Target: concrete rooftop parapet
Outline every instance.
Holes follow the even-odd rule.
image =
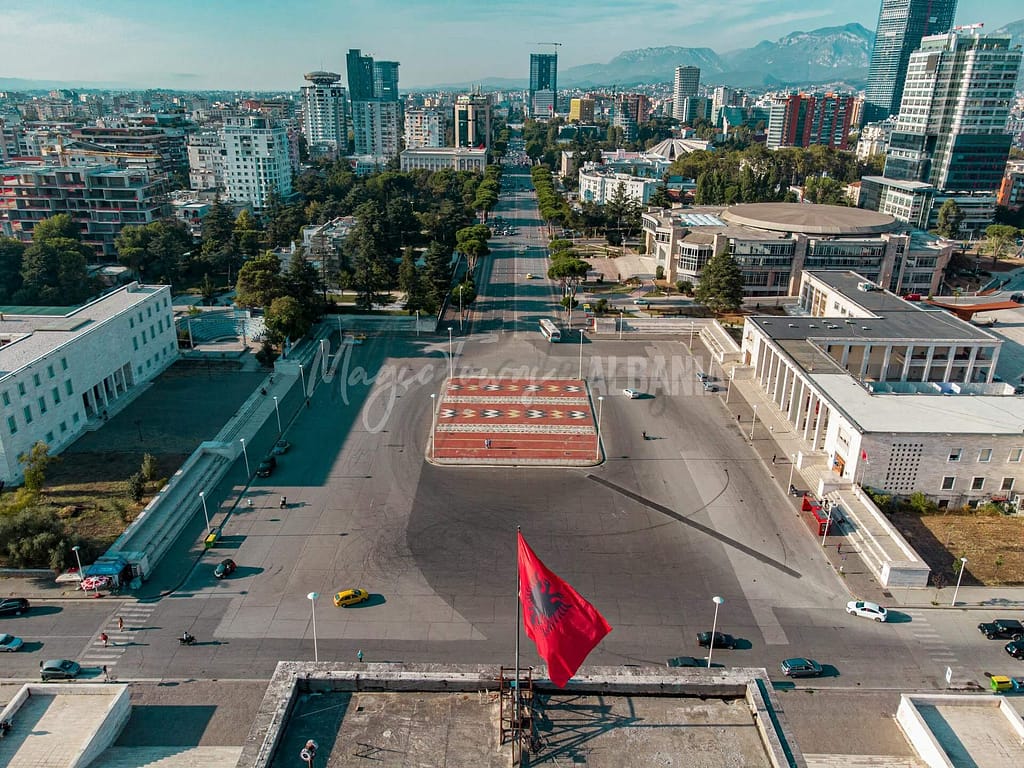
[[[1005,697],[980,694],[969,695],[936,693],[932,694],[902,694],[896,718],[908,740],[923,761],[932,768],[944,768],[963,765],[990,766],[994,768],[1018,766],[1024,763],[1024,725]]]
[[[265,768],[271,764],[298,696],[306,692],[386,693],[477,693],[499,688],[497,669],[491,665],[403,664],[366,663],[355,666],[340,662],[279,662],[245,743],[238,764],[239,768]],[[631,696],[674,698],[743,700],[749,708],[769,763],[777,768],[802,768],[806,763],[785,721],[783,709],[774,696],[766,670],[759,668],[667,669],[659,668],[586,667],[586,673],[573,678],[562,690],[541,676],[545,669],[534,668],[533,690],[545,694]]]

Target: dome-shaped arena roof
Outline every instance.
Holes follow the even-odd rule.
[[[865,235],[889,232],[906,226],[887,214],[851,207],[796,203],[756,203],[732,206],[722,212],[719,218],[730,223],[769,231],[796,232],[812,235]]]

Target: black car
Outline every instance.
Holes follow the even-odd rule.
[[[226,578],[226,577],[231,575],[236,569],[236,563],[231,559],[223,559],[216,567],[214,573],[215,578],[220,579]]]
[[[1024,626],[1020,621],[1012,619],[996,619],[991,622],[978,624],[979,631],[989,639],[1000,639],[1021,640],[1024,636]]]
[[[24,598],[0,598],[0,615],[20,615],[28,611],[30,607],[29,601]]]
[[[712,644],[712,632],[701,632],[697,634],[698,645],[702,647],[709,647],[731,649],[735,648],[737,640],[731,635],[719,632],[713,632],[713,647]]]
[[[1004,649],[1007,653],[1015,658],[1024,660],[1024,640],[1015,640],[1008,643],[1004,646]]]
[[[256,474],[260,477],[269,477],[277,466],[277,461],[275,456],[271,455],[263,459],[258,466]]]

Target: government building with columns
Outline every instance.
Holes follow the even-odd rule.
[[[170,286],[147,286],[134,282],[64,314],[0,314],[0,479],[9,484],[21,482],[23,475],[18,456],[27,453],[38,440],[47,443],[51,454],[60,453],[83,432],[105,420],[142,387],[178,358],[177,336],[173,320]]]
[[[1024,397],[1015,394],[1014,387],[993,379],[1003,340],[983,329],[923,303],[907,301],[854,272],[806,271],[800,277],[798,315],[747,317],[743,330],[740,363],[732,375],[753,378],[776,412],[798,436],[799,466],[818,463],[830,489],[857,483],[900,496],[922,491],[942,506],[974,505],[990,501],[1012,501],[1024,486]]]

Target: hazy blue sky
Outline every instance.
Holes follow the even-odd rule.
[[[529,54],[536,42],[561,41],[559,69],[609,60],[623,50],[664,45],[713,48],[720,53],[795,31],[858,22],[873,30],[880,2],[838,0],[727,0],[704,2],[673,0],[327,0],[0,0],[0,77],[106,82],[179,88],[288,89],[300,87],[304,71],[323,68],[344,74],[344,52],[355,47],[378,58],[401,61],[400,81],[402,88],[496,77],[527,78]],[[984,22],[990,30],[1024,17],[1021,0],[960,0],[956,23]]]

